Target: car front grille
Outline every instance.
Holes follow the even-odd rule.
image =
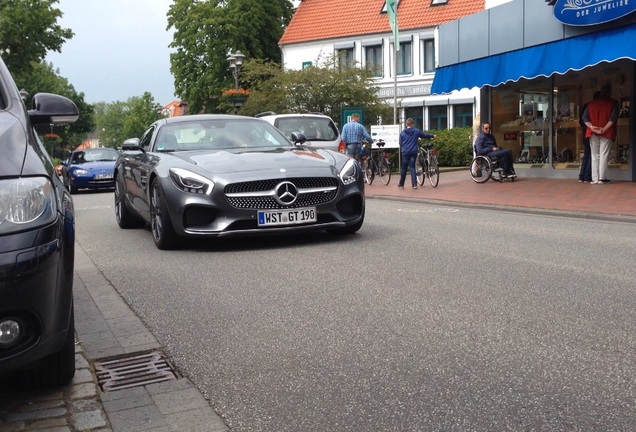
[[[228,201],[233,207],[241,209],[271,209],[294,208],[320,205],[334,200],[338,192],[338,179],[328,177],[314,178],[310,177],[308,178],[272,179],[248,182],[234,183],[226,186],[224,192]],[[274,197],[274,193],[277,185],[284,181],[291,182],[298,188],[299,194],[297,200],[290,205],[285,206],[276,201]]]

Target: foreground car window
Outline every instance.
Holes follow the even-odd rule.
[[[166,125],[159,130],[154,148],[158,151],[216,150],[239,148],[254,148],[290,146],[290,142],[275,128],[268,123],[260,120],[240,119],[232,120],[221,119],[217,120],[203,120],[188,122],[182,122]]]

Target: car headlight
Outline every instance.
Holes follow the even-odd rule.
[[[215,185],[213,181],[193,172],[178,168],[170,168],[170,176],[176,187],[183,191],[195,194],[203,194],[210,195]]]
[[[39,177],[0,180],[0,234],[27,229],[48,224],[54,221],[56,216],[56,197],[51,183],[47,178]]]
[[[359,176],[359,172],[358,165],[355,160],[350,158],[345,164],[341,170],[339,175],[343,184],[347,185],[353,183],[357,181]]]
[[[81,169],[76,169],[72,171],[72,175],[79,176],[87,175],[89,173],[87,170]]]

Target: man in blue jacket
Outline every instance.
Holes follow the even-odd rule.
[[[482,130],[475,142],[475,148],[477,155],[483,155],[491,158],[496,157],[498,158],[505,177],[517,177],[513,167],[512,151],[498,146],[495,138],[491,130],[491,126],[490,122],[484,122],[482,125]]]
[[[414,121],[411,117],[406,120],[406,128],[400,133],[399,140],[401,155],[400,180],[398,184],[398,188],[403,188],[405,183],[407,167],[411,174],[412,185],[413,189],[417,189],[417,179],[415,167],[415,163],[419,150],[419,146],[418,144],[419,138],[430,139],[436,138],[436,135],[424,132],[414,127]]]

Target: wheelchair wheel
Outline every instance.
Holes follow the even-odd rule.
[[[484,183],[488,181],[491,177],[492,173],[492,167],[490,159],[484,156],[479,155],[475,157],[472,162],[470,168],[470,174],[472,179],[477,183]]]
[[[430,182],[433,187],[437,187],[439,180],[439,168],[438,163],[437,156],[433,156],[431,159],[431,163],[429,167],[428,174],[429,172],[429,180]]]
[[[416,158],[416,162],[415,164],[417,181],[420,186],[424,186],[425,177],[426,169],[427,171],[426,164],[427,166],[425,159],[423,162],[420,154]]]

